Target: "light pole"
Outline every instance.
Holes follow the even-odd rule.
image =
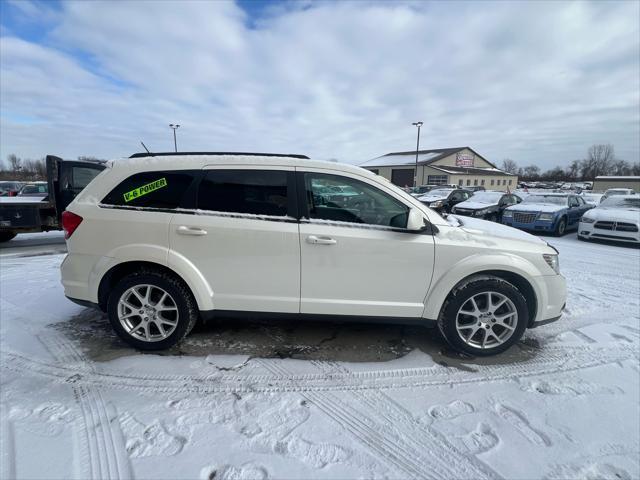
[[[418,179],[418,154],[419,150],[420,134],[420,130],[423,123],[422,121],[418,121],[420,122],[416,122],[412,123],[412,125],[418,127],[417,140],[416,150],[415,165],[414,187],[417,187]]]
[[[181,126],[178,124],[170,124],[170,129],[171,127],[173,131],[174,143],[174,147],[176,154],[177,152],[177,147],[176,134],[176,130]]]

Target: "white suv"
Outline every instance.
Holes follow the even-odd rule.
[[[227,154],[136,154],[132,158],[113,161],[76,197],[62,216],[69,252],[61,267],[65,296],[80,304],[97,306],[107,312],[114,329],[128,343],[145,351],[173,346],[190,332],[198,318],[231,315],[339,320],[374,319],[437,326],[454,349],[474,355],[489,355],[504,351],[521,337],[526,328],[558,320],[565,305],[565,280],[559,273],[557,251],[538,238],[503,225],[465,217],[444,218],[381,177],[355,166],[310,160],[301,155]]]

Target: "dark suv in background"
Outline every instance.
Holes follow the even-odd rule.
[[[470,199],[460,203],[453,207],[451,212],[458,215],[471,216],[497,222],[501,221],[503,212],[508,206],[519,204],[522,200],[518,195],[496,191],[480,191],[475,193]]]
[[[433,210],[440,212],[449,213],[454,206],[470,198],[474,194],[471,191],[459,188],[451,188],[439,188],[431,190],[425,195],[418,197],[418,200]]]

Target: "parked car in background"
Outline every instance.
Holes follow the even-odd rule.
[[[24,183],[15,181],[0,181],[0,196],[16,196],[22,187]]]
[[[422,185],[415,187],[411,187],[408,192],[410,194],[415,197],[418,197],[423,195],[436,188],[440,188],[440,186],[436,185]]]
[[[580,221],[578,232],[578,238],[582,240],[596,239],[605,240],[612,240],[640,244],[640,195],[616,195],[611,197],[604,199],[600,205],[584,214]]]
[[[449,213],[454,206],[470,198],[474,193],[466,189],[454,188],[439,188],[430,191],[425,195],[418,197],[419,201],[430,208],[438,212]]]
[[[470,191],[473,192],[485,191],[486,190],[484,186],[467,186],[469,187],[465,187],[465,189]]]
[[[589,193],[582,193],[581,195],[583,199],[584,199],[586,203],[596,206],[600,204],[604,195],[605,194]]]
[[[518,205],[509,207],[503,212],[502,223],[507,225],[526,230],[547,232],[560,236],[564,235],[568,229],[577,229],[582,215],[594,206],[586,203],[582,197],[574,194],[558,193],[536,193],[528,196]]]
[[[47,193],[33,196],[28,194],[9,198],[5,197],[0,198],[0,243],[10,240],[20,233],[48,231],[61,229],[61,216],[66,207],[89,182],[104,169],[105,161],[69,161],[53,156],[46,156],[47,182]]]
[[[19,192],[17,196],[21,197],[24,196],[30,196],[35,197],[39,196],[43,198],[47,195],[48,189],[47,182],[34,182],[25,184]]]
[[[523,200],[515,194],[493,191],[484,191],[480,192],[475,192],[471,198],[456,205],[451,209],[451,213],[458,215],[471,216],[497,222],[501,221],[503,212],[507,207],[520,203]]]
[[[104,164],[107,168],[74,199],[62,216],[68,251],[60,269],[65,295],[79,304],[104,309],[117,335],[136,348],[151,350],[167,349],[186,337],[200,317],[256,315],[265,318],[283,317],[335,321],[371,319],[396,323],[416,323],[437,328],[455,350],[482,357],[502,352],[519,340],[527,329],[559,319],[566,304],[566,285],[559,271],[558,251],[537,237],[475,218],[444,218],[380,176],[352,165],[313,161],[300,155],[157,154]],[[364,197],[358,208],[315,204],[317,187],[349,186]]]
[[[604,194],[603,200],[610,197],[618,195],[631,195],[635,194],[635,190],[628,188],[611,188],[607,190],[606,190]]]

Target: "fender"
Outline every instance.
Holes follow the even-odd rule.
[[[448,295],[460,281],[472,275],[490,271],[500,270],[516,274],[526,279],[533,289],[536,295],[538,313],[542,308],[542,301],[547,292],[542,292],[534,278],[541,275],[538,269],[530,262],[521,257],[506,253],[499,253],[494,255],[477,254],[461,259],[452,266],[446,268],[446,272],[433,283],[425,299],[425,308],[423,314],[423,318],[435,319],[439,317],[441,309]],[[436,270],[440,267],[436,264]]]
[[[98,291],[100,283],[105,274],[115,266],[129,262],[148,262],[158,264],[168,268],[175,272],[187,285],[193,294],[200,310],[213,310],[213,292],[199,270],[189,261],[175,252],[171,252],[165,247],[147,244],[134,244],[119,247],[113,250],[106,256],[101,257],[96,263],[89,276],[89,291],[91,296],[90,301],[98,303]]]

